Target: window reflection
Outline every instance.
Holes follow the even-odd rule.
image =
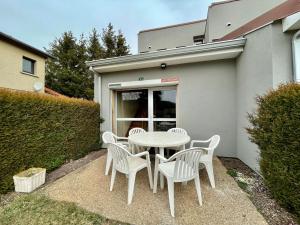
[[[154,91],[153,94],[154,104],[153,102],[154,108],[154,117],[157,118],[176,118],[176,90],[163,90],[159,91]]]

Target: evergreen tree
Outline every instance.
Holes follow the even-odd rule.
[[[129,45],[128,45],[124,36],[122,32],[121,31],[120,29],[118,32],[118,34],[116,38],[116,56],[121,56],[130,54],[129,53]]]
[[[50,88],[58,92],[67,96],[81,98],[92,99],[93,82],[88,74],[88,70],[84,62],[88,59],[87,57],[86,42],[84,39],[83,34],[77,44],[77,40],[71,31],[63,33],[62,37],[57,39],[50,44],[50,48],[47,52],[55,58],[47,61],[46,68],[46,85]]]
[[[76,39],[71,31],[63,33],[61,37],[56,39],[51,43],[47,52],[55,58],[47,60],[46,67],[46,85],[50,88],[66,96],[89,99],[93,99],[93,88],[94,75],[86,65],[86,61],[104,58],[120,56],[129,54],[129,47],[124,36],[120,30],[116,36],[113,26],[110,22],[106,29],[103,29],[102,36],[102,46],[101,43],[100,36],[95,28],[93,29],[87,40],[82,34],[78,40]]]
[[[106,29],[103,29],[102,35],[102,39],[105,50],[104,57],[105,58],[115,57],[116,55],[116,37],[115,32],[111,23],[109,23]]]
[[[102,46],[101,45],[100,40],[100,36],[95,28],[94,28],[91,33],[89,37],[88,45],[87,49],[89,58],[89,60],[100,59],[104,57],[104,50]]]

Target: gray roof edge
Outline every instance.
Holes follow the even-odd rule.
[[[15,38],[0,31],[0,40],[2,39],[21,48],[26,49],[28,51],[35,53],[37,55],[41,56],[45,58],[52,58],[54,57],[49,54],[32,46],[21,41]]]
[[[108,65],[119,64],[133,62],[143,61],[147,60],[163,58],[165,57],[176,56],[192,54],[204,52],[210,52],[214,51],[227,49],[239,47],[243,47],[246,42],[246,38],[240,38],[236,39],[227,41],[213,42],[205,44],[189,46],[180,48],[176,48],[170,49],[139,54],[133,55],[129,55],[111,58],[96,60],[91,61],[87,61],[86,64],[91,67],[96,67]]]
[[[176,27],[185,26],[198,23],[206,23],[207,19],[199,19],[201,20],[197,20],[181,23],[165,26],[164,26],[153,28],[142,30],[138,32],[138,36],[141,33],[149,32],[154,31],[166,29],[172,28]]]

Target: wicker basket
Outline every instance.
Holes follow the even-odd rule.
[[[29,169],[24,171],[14,176],[13,177],[15,187],[15,191],[18,192],[24,192],[28,193],[31,192],[40,186],[45,183],[46,171],[46,169],[42,168],[31,168]]]

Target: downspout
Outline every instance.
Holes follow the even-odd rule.
[[[94,101],[100,104],[101,104],[101,77],[99,73],[94,70],[92,66],[90,66],[89,69],[91,71],[94,73]]]

